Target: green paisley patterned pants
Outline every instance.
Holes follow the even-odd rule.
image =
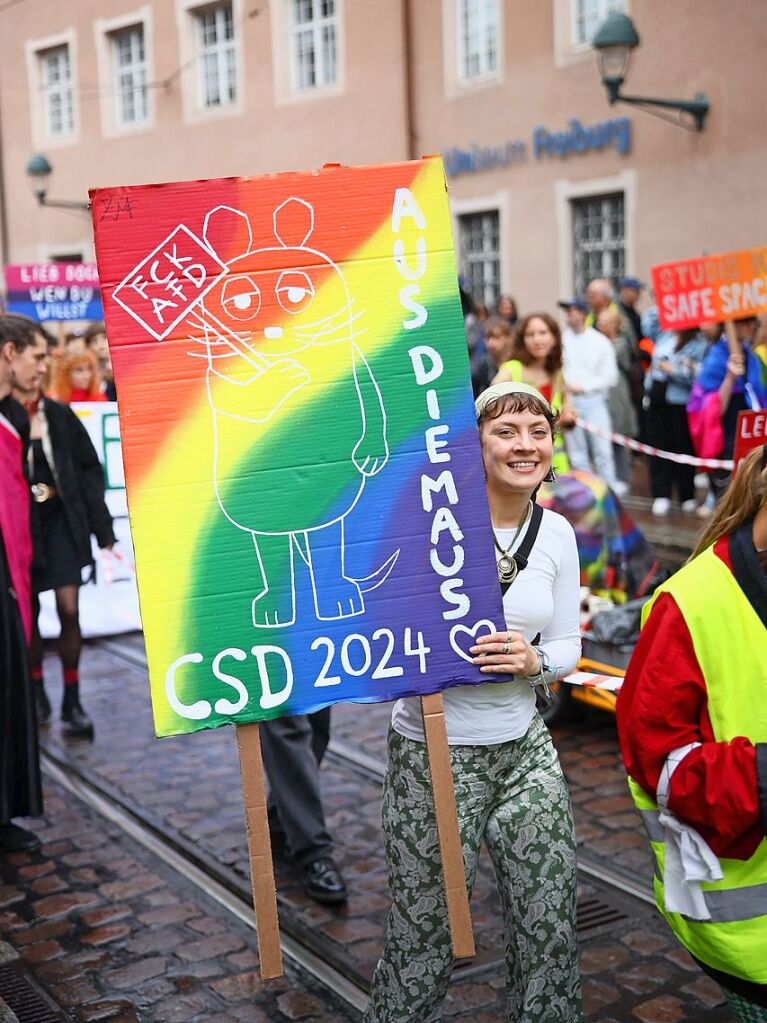
[[[722,986],[722,990],[727,1000],[730,1009],[737,1023],[767,1023],[767,1008],[764,1008],[750,1001],[739,994],[730,990]]]
[[[483,838],[491,855],[501,895],[506,943],[507,987],[507,1019],[516,1023],[579,1023],[582,1019],[575,929],[576,857],[570,800],[558,759],[545,725],[537,715],[524,738],[491,746],[451,746],[450,751],[468,888],[472,890],[480,844]],[[364,1023],[435,1023],[440,1020],[453,960],[425,743],[410,740],[391,730],[382,811],[390,886],[393,898],[384,950],[377,967]]]

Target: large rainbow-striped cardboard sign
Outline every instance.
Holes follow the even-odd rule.
[[[330,166],[316,172],[92,190],[97,258],[119,400],[127,487],[156,728],[163,735],[314,711],[341,700],[382,701],[488,681],[470,661],[471,637],[503,623],[472,397],[444,174],[440,158],[360,169]]]

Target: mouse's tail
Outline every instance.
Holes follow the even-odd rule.
[[[362,593],[370,592],[384,583],[391,573],[398,560],[400,553],[399,548],[375,571],[367,576],[359,579],[350,577],[359,587]],[[305,535],[301,534],[293,534],[293,540],[300,556],[306,565],[310,567],[309,553],[307,547]]]
[[[359,586],[361,592],[366,593],[375,589],[384,583],[391,573],[400,555],[400,550],[398,549],[374,572],[364,578],[352,580]]]

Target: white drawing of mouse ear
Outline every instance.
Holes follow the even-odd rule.
[[[312,206],[303,200],[294,197],[288,199],[275,209],[273,218],[275,235],[284,247],[302,247],[306,243],[314,228],[314,211]]]
[[[210,211],[205,218],[203,229],[203,236],[210,249],[217,255],[225,253],[229,259],[239,258],[249,252],[252,247],[252,232],[248,218],[245,213],[227,206],[221,205]]]

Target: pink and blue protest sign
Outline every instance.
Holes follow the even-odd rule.
[[[40,322],[78,320],[102,320],[103,314],[96,263],[54,262],[33,264],[13,264],[5,266],[6,296],[7,312],[20,313]]]

